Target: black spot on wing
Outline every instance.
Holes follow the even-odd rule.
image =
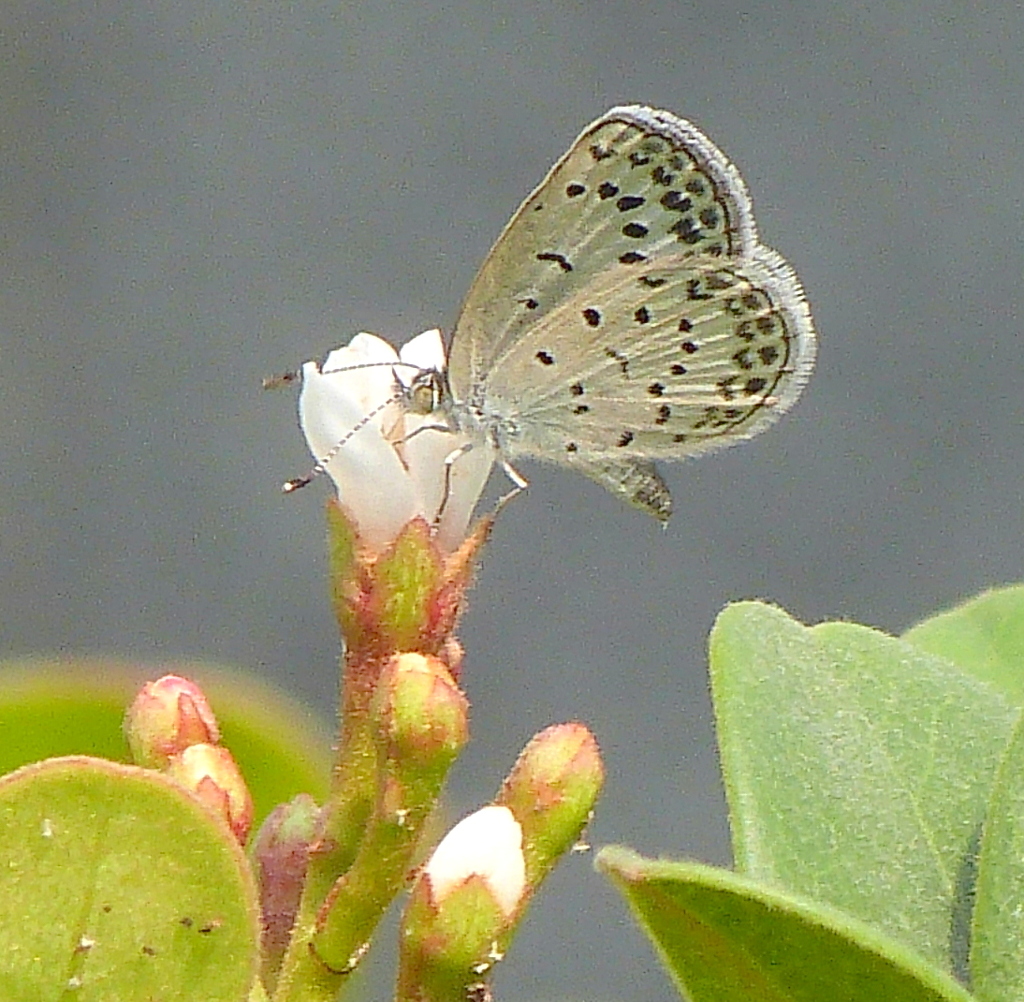
[[[621,372],[625,376],[629,376],[629,358],[614,348],[606,347],[605,352],[606,356],[618,362]]]
[[[703,233],[696,225],[690,216],[685,216],[669,227],[669,232],[676,234],[678,240],[689,245],[697,244],[703,238]]]
[[[671,190],[661,197],[660,203],[667,211],[682,212],[689,212],[692,208],[692,199],[684,196],[679,191]]]
[[[675,181],[675,175],[669,172],[663,165],[659,164],[652,169],[651,177],[655,184],[665,186],[669,186]]]
[[[544,261],[550,261],[558,264],[558,265],[563,272],[570,272],[574,269],[571,264],[564,255],[553,252],[541,252],[536,255],[537,260]]]

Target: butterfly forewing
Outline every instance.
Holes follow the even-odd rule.
[[[746,254],[756,246],[756,234],[743,181],[724,155],[692,125],[667,113],[640,107],[616,108],[588,127],[516,213],[486,258],[468,294],[453,336],[448,365],[455,398],[478,404],[483,384],[520,350],[523,335],[613,266],[641,271],[655,258],[668,255],[729,257]]]

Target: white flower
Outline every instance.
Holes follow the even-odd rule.
[[[451,892],[473,876],[478,876],[483,880],[506,917],[514,915],[525,893],[526,883],[521,827],[507,807],[493,805],[482,808],[461,821],[448,832],[434,851],[424,869],[424,876],[429,879],[434,900],[440,905]]]
[[[347,346],[332,351],[322,365],[314,361],[305,363],[299,405],[300,424],[311,453],[335,483],[340,503],[357,523],[363,543],[381,550],[416,516],[437,525],[437,543],[448,553],[460,544],[494,460],[494,450],[479,443],[463,453],[471,438],[450,428],[444,413],[418,414],[409,409],[402,392],[420,371],[444,371],[445,357],[440,331],[432,330],[415,337],[398,354],[390,344],[375,335],[360,332]],[[446,493],[445,460],[452,456],[450,483]]]

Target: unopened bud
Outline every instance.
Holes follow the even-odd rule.
[[[395,657],[382,677],[379,691],[383,704],[384,723],[381,734],[388,743],[387,756],[401,772],[406,764],[416,771],[447,769],[468,738],[468,701],[453,679],[446,665],[440,659],[416,653],[404,653]]]
[[[597,743],[590,731],[582,723],[570,722],[549,727],[534,737],[524,749],[497,798],[497,802],[508,807],[522,826],[525,838],[528,882],[534,889],[562,855],[576,842],[589,818],[603,783],[604,772]]]
[[[460,822],[442,840],[423,869],[410,896],[403,919],[397,998],[435,1002],[472,997],[479,985],[486,985],[490,969],[499,961],[525,901],[527,889],[521,827],[507,808],[489,805]]]
[[[166,774],[194,794],[214,813],[225,821],[241,844],[245,843],[253,818],[253,801],[244,780],[231,754],[226,748],[205,744],[193,744],[169,761]]]
[[[201,743],[216,744],[220,738],[216,720],[203,692],[194,682],[176,675],[166,675],[158,680],[145,684],[125,714],[125,731],[134,762],[146,768],[163,769],[171,757],[179,754],[188,746]]]
[[[523,831],[510,810],[502,806],[487,806],[464,819],[452,828],[437,846],[423,870],[423,878],[429,880],[432,897],[437,907],[442,908],[458,889],[474,878],[481,880],[506,918],[511,918],[518,908],[526,889],[525,863],[522,849]]]
[[[289,943],[303,887],[308,864],[310,846],[318,834],[320,812],[312,798],[306,794],[298,794],[291,802],[278,805],[262,824],[254,840],[252,851],[259,891],[262,921],[261,952],[264,982],[273,986],[282,959]]]
[[[329,969],[349,971],[359,962],[375,926],[399,889],[405,885],[419,845],[423,825],[436,806],[447,771],[467,738],[467,700],[454,682],[446,666],[437,658],[413,652],[392,656],[382,672],[369,708],[377,755],[377,795],[371,815],[362,823],[358,851],[327,897],[319,913],[313,945],[318,957]]]

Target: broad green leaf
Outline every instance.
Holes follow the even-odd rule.
[[[970,964],[973,986],[978,998],[990,1002],[1024,998],[1024,720],[1017,727],[998,775],[981,839],[971,943]]]
[[[930,617],[905,633],[903,639],[926,651],[949,659],[974,676],[999,688],[1016,706],[1024,706],[1024,585],[1015,585],[988,591],[949,611]]]
[[[730,807],[737,868],[752,877],[834,905],[898,938],[938,965],[959,970],[965,961],[965,881],[997,768],[1015,721],[1017,711],[998,691],[961,672],[955,665],[870,629],[840,622],[806,628],[775,607],[743,602],[726,609],[719,618],[710,641],[712,683],[725,784]]]
[[[898,943],[838,911],[750,881],[728,871],[696,864],[644,859],[626,848],[610,847],[599,852],[596,863],[624,895],[678,987],[694,1002],[969,1002],[971,996],[953,980]]]
[[[331,767],[330,738],[320,718],[279,691],[249,675],[196,663],[171,663],[148,666],[130,666],[124,663],[89,660],[57,662],[39,659],[0,663],[0,775],[34,761],[61,755],[82,754],[127,761],[127,747],[122,734],[123,714],[142,684],[174,671],[202,684],[219,722],[223,741],[238,761],[254,799],[257,826],[275,805],[305,791],[321,802],[326,797]]]
[[[243,1002],[257,971],[258,911],[248,866],[234,837],[196,800],[160,774],[99,759],[68,757],[31,765],[0,779],[0,996],[7,1002],[102,1002],[158,999],[162,1002]]]

